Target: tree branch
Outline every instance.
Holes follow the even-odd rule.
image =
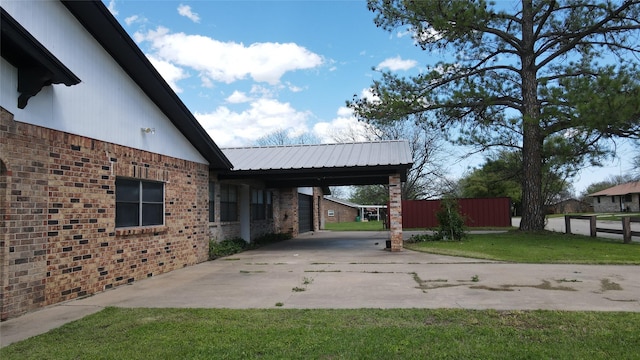
[[[598,22],[577,33],[571,33],[564,36],[549,44],[547,49],[541,48],[536,53],[536,57],[545,52],[549,49],[565,41],[560,40],[569,40],[556,51],[540,62],[535,68],[539,70],[558,57],[572,50],[585,38],[590,35],[601,33],[600,29],[607,23],[618,17],[619,14],[633,5],[636,1],[627,1],[618,8],[613,11],[607,16]],[[639,29],[640,27],[636,26],[628,27],[628,30]],[[616,45],[612,43],[611,45]]]

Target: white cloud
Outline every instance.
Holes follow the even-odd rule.
[[[398,38],[402,38],[406,36],[412,36],[413,38],[414,32],[408,29],[403,29],[405,30],[400,30],[396,32],[396,37]]]
[[[304,89],[302,87],[296,86],[288,82],[287,81],[287,86],[289,91],[296,93],[298,92],[302,92]]]
[[[148,58],[154,67],[155,67],[165,80],[176,93],[181,93],[182,90],[177,84],[178,81],[190,77],[183,69],[163,60],[159,59],[152,55],[147,55]]]
[[[114,16],[118,15],[118,12],[116,8],[116,1],[114,0],[110,0],[107,7],[111,14]]]
[[[264,82],[274,85],[279,83],[282,76],[287,72],[304,69],[309,69],[319,66],[323,63],[322,57],[294,43],[256,43],[246,46],[242,43],[228,42],[222,42],[202,35],[189,35],[182,33],[172,33],[164,27],[159,27],[155,30],[151,30],[144,34],[136,34],[136,39],[142,39],[149,42],[155,56],[166,61],[182,66],[190,67],[199,72],[205,84],[207,80],[228,83],[244,79],[248,76],[258,82]]]
[[[360,96],[361,98],[366,100],[371,103],[378,103],[380,102],[380,98],[376,95],[374,94],[373,89],[369,88],[366,88],[361,91],[361,95]]]
[[[139,19],[139,16],[137,15],[133,15],[128,17],[124,20],[126,24],[127,25],[129,26],[134,23]]]
[[[417,61],[413,60],[402,60],[400,56],[395,57],[386,59],[379,64],[378,64],[377,68],[387,68],[392,71],[403,70],[409,70],[417,65]]]
[[[198,14],[193,12],[192,11],[190,6],[188,5],[180,4],[177,9],[180,15],[188,18],[195,23],[199,23],[200,22],[200,18]]]
[[[256,140],[278,129],[287,129],[293,133],[303,133],[307,131],[307,122],[311,113],[297,111],[288,103],[284,103],[271,99],[258,99],[250,104],[249,108],[240,112],[235,112],[227,107],[223,106],[210,113],[195,113],[195,116],[219,147],[248,146],[253,145]]]
[[[438,41],[442,39],[444,35],[440,32],[431,27],[428,27],[421,32],[419,33],[414,30],[414,34],[413,36],[414,40],[415,40],[420,43],[433,43]]]
[[[410,27],[402,29],[396,32],[396,38],[402,38],[406,36],[410,36],[414,41],[416,43],[433,43],[438,41],[442,39],[443,35],[432,27],[428,27],[423,29],[409,28]]]
[[[225,100],[229,103],[234,103],[234,104],[247,102],[251,100],[244,92],[241,92],[236,90]]]
[[[271,98],[275,97],[275,93],[273,88],[262,86],[257,84],[253,84],[251,88],[250,93],[255,96],[260,97],[267,98]]]
[[[135,32],[132,36],[133,40],[138,44],[139,44],[144,41],[145,41],[145,35],[139,32]]]
[[[350,108],[344,107],[340,107],[337,112],[337,117],[328,122],[318,122],[313,127],[313,133],[319,137],[323,143],[332,143],[359,142],[372,140],[374,132],[371,125],[358,121]]]

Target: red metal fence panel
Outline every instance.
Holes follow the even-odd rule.
[[[465,225],[469,227],[507,227],[511,226],[511,202],[509,198],[472,198],[467,199],[457,199],[460,212],[465,218]],[[440,208],[440,200],[402,200],[402,210],[403,228],[432,228],[438,226],[436,214]]]

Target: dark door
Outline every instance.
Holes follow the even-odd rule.
[[[302,194],[298,194],[298,203],[299,209],[298,213],[299,217],[299,232],[302,233],[306,232],[313,231],[313,200],[312,196]]]

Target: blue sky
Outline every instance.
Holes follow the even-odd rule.
[[[287,129],[294,133],[313,132],[324,142],[331,142],[332,133],[356,123],[344,103],[368,87],[374,75],[373,66],[414,75],[419,69],[416,59],[423,55],[404,34],[391,34],[375,27],[372,13],[368,11],[364,1],[197,1],[189,2],[159,1],[107,1],[117,18],[189,108],[221,147],[254,145],[256,139],[274,130]]]
[[[145,1],[103,0],[111,11],[220,147],[252,146],[257,139],[274,131],[283,129],[295,136],[305,132],[313,133],[323,142],[335,142],[335,136],[361,126],[344,105],[354,94],[363,95],[377,75],[373,68],[390,70],[402,75],[416,75],[426,64],[435,62],[439,57],[425,52],[416,47],[408,34],[401,31],[390,33],[377,28],[373,22],[374,14],[367,10],[366,1],[344,0],[190,1]],[[576,190],[581,191],[588,185],[628,170],[628,162],[613,161],[607,168],[586,170],[577,180]],[[451,176],[457,178],[469,167],[482,163],[482,158],[463,159],[464,149],[452,147]]]

